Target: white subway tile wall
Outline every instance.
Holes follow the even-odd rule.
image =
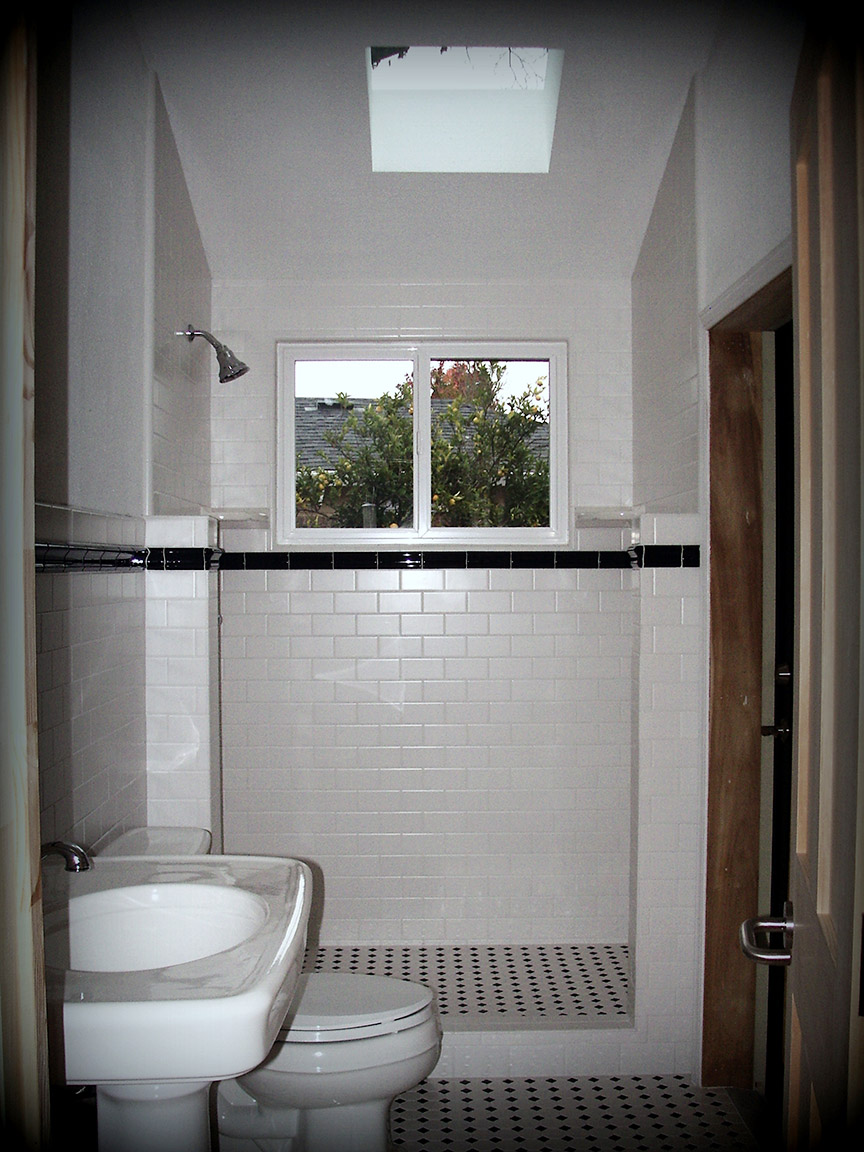
[[[90,845],[115,827],[146,823],[145,674],[143,658],[146,626],[141,572],[42,573],[36,575],[36,622],[41,822],[43,840],[72,837]]]
[[[327,890],[324,938],[333,942],[626,940],[629,920],[632,659],[636,618],[631,574],[471,571],[411,573],[223,573],[223,706],[226,845],[234,850],[292,852],[314,856],[324,868]],[[227,514],[272,507],[275,347],[277,339],[374,339],[418,336],[568,338],[572,501],[583,506],[618,508],[631,504],[630,287],[627,280],[526,284],[215,283],[213,320],[250,366],[249,375],[222,387],[213,399],[213,503]]]
[[[632,448],[630,286],[628,279],[544,283],[484,283],[438,284],[281,282],[213,282],[213,325],[250,368],[248,374],[215,390],[211,400],[213,508],[221,510],[271,508],[275,441],[275,350],[277,340],[368,340],[435,336],[471,339],[567,339],[569,348],[570,486],[573,506],[618,508],[632,505]]]
[[[638,620],[638,576],[630,571],[451,570],[435,571],[226,572],[222,574],[223,766],[226,850],[309,857],[321,866],[326,881],[323,943],[627,941],[629,924],[631,760],[631,692]]]
[[[325,896],[323,943],[627,941],[635,958],[635,1027],[602,1033],[449,1033],[436,1075],[507,1075],[695,1071],[698,1036],[697,986],[704,758],[704,591],[701,570],[586,573],[469,570],[444,573],[222,573],[226,849],[304,853],[323,865]],[[213,506],[239,521],[234,547],[267,548],[274,466],[275,346],[280,339],[369,339],[431,335],[569,340],[570,500],[576,511],[628,509],[634,502],[630,283],[619,280],[546,284],[327,284],[285,280],[285,284],[215,283],[213,321],[251,368],[213,397]],[[643,518],[642,543],[698,543],[704,538],[699,516],[670,515]],[[583,525],[574,540],[577,547],[627,547],[627,525],[619,543],[596,543]]]
[[[636,958],[634,981],[638,1031],[623,1053],[621,1073],[630,1074],[643,1067],[657,1074],[663,1065],[681,1072],[693,1072],[698,1066],[701,926],[699,910],[704,903],[704,827],[706,798],[702,766],[706,755],[707,701],[704,628],[705,568],[657,569],[642,571],[638,720],[638,841],[635,914]],[[645,534],[664,544],[675,530],[686,532],[698,518],[673,515],[646,519]]]
[[[435,1077],[512,1077],[536,1075],[695,1075],[699,1064],[700,910],[703,903],[703,850],[705,798],[702,771],[706,727],[703,616],[705,571],[701,569],[644,569],[639,575],[635,708],[641,720],[632,727],[634,740],[631,946],[634,1014],[632,1027],[606,1030],[446,1032]],[[697,517],[669,516],[643,518],[642,535],[647,542],[668,543],[693,529]]]
[[[215,851],[221,846],[218,631],[218,576],[212,571],[149,570],[145,575],[147,626],[146,655],[147,698],[148,823],[156,825],[190,825],[210,828]],[[216,521],[206,516],[152,516],[146,521],[146,545],[156,548],[203,549],[212,547],[216,540]]]
[[[216,576],[207,571],[148,571],[145,576],[147,603],[146,675],[147,681],[147,743],[148,773],[147,822],[156,825],[191,825],[212,828],[213,797],[211,754],[218,751],[210,734],[219,720],[210,703],[214,660],[211,618],[216,616]]]

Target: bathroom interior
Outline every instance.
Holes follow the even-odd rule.
[[[316,884],[307,965],[416,979],[437,987],[444,1042],[429,1084],[484,1083],[506,1111],[502,1085],[667,1078],[690,1093],[700,1076],[707,769],[707,328],[791,265],[788,112],[803,30],[782,4],[598,2],[449,6],[187,3],[78,4],[40,45],[36,220],[36,495],[39,772],[42,841],[73,840],[95,849],[137,826],[207,827],[216,853],[286,856],[309,862]],[[479,539],[425,559],[422,545],[350,549],[281,542],[276,528],[278,343],[477,340],[564,342],[568,405],[565,539],[552,547],[489,551]],[[363,50],[379,44],[545,44],[565,52],[549,173],[372,172]],[[180,338],[189,324],[227,343],[249,372],[221,383],[208,342]]]

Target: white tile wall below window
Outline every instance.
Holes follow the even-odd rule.
[[[226,572],[222,574],[223,755],[226,850],[302,856],[321,866],[324,892],[322,943],[624,942],[628,939],[631,836],[632,684],[638,621],[638,576],[628,571],[481,571],[430,572]]]

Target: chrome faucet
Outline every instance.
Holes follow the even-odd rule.
[[[91,866],[91,861],[88,852],[81,846],[73,842],[55,841],[41,845],[41,858],[44,859],[47,855],[56,854],[61,855],[65,861],[65,867],[67,871],[78,872],[89,870]]]

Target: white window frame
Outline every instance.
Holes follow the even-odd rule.
[[[281,341],[277,343],[277,412],[275,505],[273,517],[276,545],[311,550],[354,550],[419,549],[560,548],[568,543],[568,485],[567,346],[565,341],[509,341],[426,339],[421,341],[343,342],[301,342]],[[432,527],[429,496],[431,481],[430,445],[431,403],[429,388],[414,388],[414,528],[296,528],[294,366],[298,361],[325,360],[413,360],[415,382],[430,379],[430,365],[439,360],[541,360],[549,362],[550,454],[550,525],[542,527]]]

